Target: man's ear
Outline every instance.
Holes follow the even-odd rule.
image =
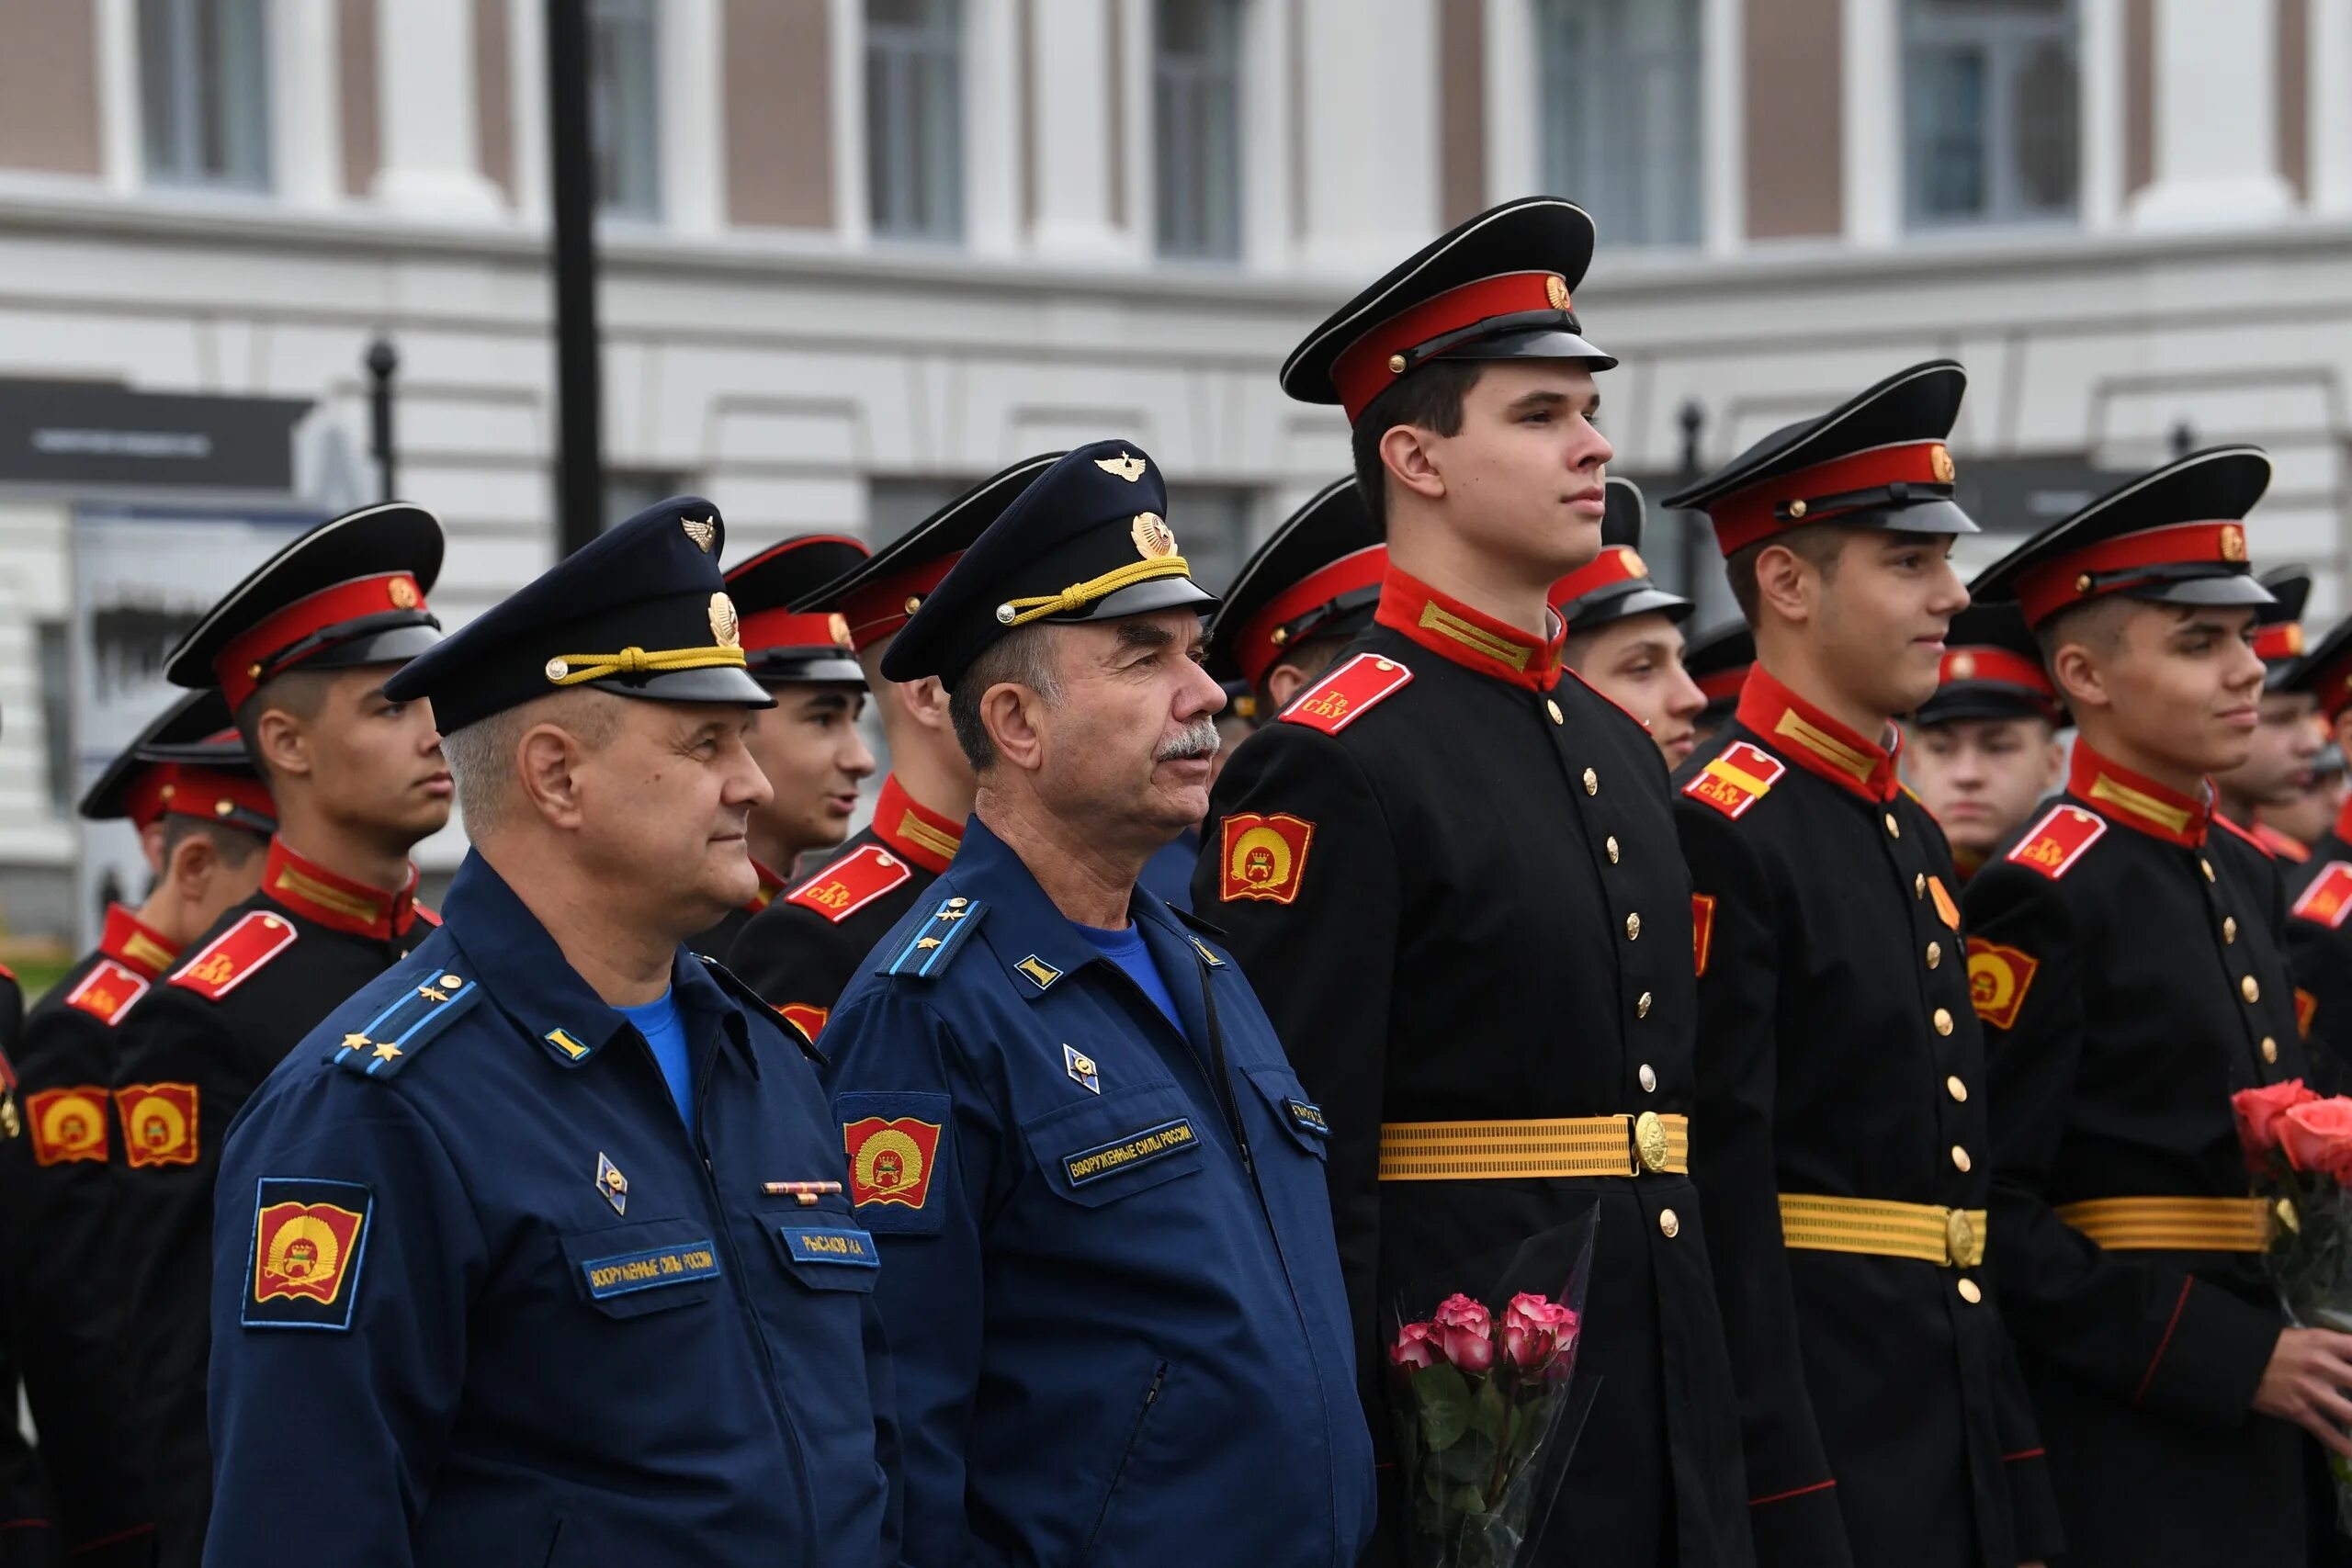
[[[945,732],[953,728],[949,711],[949,694],[937,676],[924,676],[913,681],[895,683],[899,697],[909,715],[920,725],[933,731]]]
[[[2051,674],[2069,707],[2078,711],[2086,707],[2103,709],[2112,706],[2113,699],[2108,670],[2097,655],[2082,642],[2063,642],[2048,660]]]
[[[2064,743],[2054,734],[2045,746],[2045,791],[2055,788],[2064,777],[2067,750]]]
[[[1307,678],[1298,668],[1287,663],[1277,663],[1266,673],[1265,680],[1270,705],[1265,716],[1281,712],[1308,682]]]
[[[1045,740],[1040,720],[1046,704],[1036,692],[1026,686],[1008,682],[992,685],[981,695],[978,711],[1000,764],[1033,772],[1041,761]]]
[[[1758,605],[1769,607],[1778,618],[1798,625],[1808,623],[1817,612],[1822,583],[1820,571],[1792,547],[1778,543],[1766,545],[1754,562]]]
[[[585,815],[580,770],[588,751],[571,732],[553,723],[542,723],[528,729],[518,740],[513,762],[515,772],[512,786],[527,805],[553,827],[576,829]]]
[[[269,706],[259,715],[254,726],[254,743],[269,778],[308,777],[314,769],[307,724],[282,709]]]
[[[164,845],[167,835],[164,821],[159,818],[140,829],[140,837],[141,855],[152,874],[159,878],[166,876],[169,871],[164,863]]]
[[[202,903],[212,879],[224,864],[217,847],[208,834],[199,831],[188,834],[175,846],[162,874],[174,896],[189,904]]]
[[[1446,492],[1446,485],[1438,465],[1434,449],[1436,439],[1430,432],[1416,425],[1401,424],[1391,427],[1381,438],[1377,447],[1389,481],[1431,501],[1442,499]]]

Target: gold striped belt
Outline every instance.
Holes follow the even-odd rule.
[[[1984,1210],[1957,1210],[1936,1205],[1783,1192],[1779,1199],[1785,1244],[1788,1247],[1916,1259],[1942,1267],[1974,1268],[1984,1261],[1988,1215]]]
[[[1626,1177],[1647,1173],[1688,1174],[1689,1124],[1686,1115],[1646,1112],[1597,1117],[1510,1121],[1385,1123],[1381,1126],[1379,1179],[1383,1181]]]
[[[2258,1253],[2267,1249],[2271,1235],[2270,1209],[2261,1198],[2131,1197],[2086,1201],[2057,1206],[2056,1216],[2108,1251],[2144,1249]]]

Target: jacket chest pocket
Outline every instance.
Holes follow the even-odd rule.
[[[666,1219],[620,1224],[562,1235],[561,1249],[575,1289],[589,1305],[611,1318],[629,1318],[704,1303],[720,1287],[723,1270],[716,1229],[695,1221]]]
[[[1308,1099],[1295,1073],[1283,1066],[1250,1068],[1245,1075],[1276,1122],[1283,1127],[1292,1142],[1319,1161],[1327,1160],[1330,1128],[1319,1105]]]
[[[880,1270],[881,1258],[874,1237],[844,1213],[820,1209],[805,1209],[763,1214],[759,1220],[777,1251],[786,1273],[802,1286],[812,1291],[872,1293]]]
[[[1202,1141],[1208,1135],[1200,1112],[1170,1084],[1148,1086],[1057,1109],[1023,1123],[1022,1134],[1046,1185],[1064,1200],[1086,1207],[1099,1207],[1198,1172],[1203,1163]]]

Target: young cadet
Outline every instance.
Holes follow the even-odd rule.
[[[1968,885],[1969,977],[1988,1043],[1995,1173],[1992,1243],[2063,1513],[2069,1568],[2160,1562],[2305,1562],[2304,1427],[2346,1454],[2352,1336],[2288,1327],[2261,1268],[2267,1215],[2251,1197],[2229,1097],[2236,1090],[2307,1076],[2285,956],[2274,943],[2276,869],[2259,848],[2217,816],[2205,775],[2244,761],[2256,728],[2264,667],[2250,646],[2255,612],[2271,597],[2247,572],[2244,519],[2267,485],[2271,464],[2258,449],[2239,446],[2196,453],[2120,487],[2031,538],[1977,579],[1987,601],[2019,603],[2078,730],[2064,793]]]
[[[1694,746],[1704,744],[1731,721],[1743,685],[1755,660],[1754,637],[1745,621],[1736,621],[1702,632],[1690,638],[1683,652],[1683,668],[1705,699],[1705,705],[1694,718]]]
[[[906,1563],[1074,1562],[1148,1568],[1184,1557],[1263,1568],[1353,1568],[1374,1524],[1372,1456],[1357,1399],[1322,1166],[1327,1123],[1301,1089],[1243,973],[1190,921],[1136,884],[1149,853],[1205,810],[1221,691],[1198,665],[1206,593],[1189,580],[1157,465],[1130,443],[1083,446],[1057,462],[976,541],[899,634],[882,667],[889,680],[942,680],[979,791],[960,854],[842,995],[825,1040],[857,1222],[880,1235],[879,1303],[891,1346],[903,1443]]]
[[[1952,619],[1935,691],[1907,723],[1904,773],[1948,841],[1958,875],[1963,883],[2023,824],[2061,781],[2065,750],[2058,737],[2064,715],[2029,628],[2013,605],[1972,605]]]
[[[870,553],[861,542],[845,536],[809,535],[784,540],[728,570],[726,580],[750,673],[777,699],[775,707],[753,712],[746,744],[771,787],[773,797],[751,814],[746,837],[760,888],[748,902],[688,944],[696,952],[724,957],[748,924],[784,890],[789,873],[802,853],[841,845],[857,805],[860,786],[876,764],[857,729],[866,696],[865,676],[849,644],[848,624],[839,612],[796,612],[791,604],[865,562]]]
[[[153,1517],[129,1461],[133,1439],[125,1416],[133,1379],[118,1346],[130,1271],[110,1224],[111,1164],[123,1158],[108,1106],[121,1026],[196,936],[257,887],[275,812],[219,692],[188,693],[160,715],[112,761],[79,804],[85,820],[129,820],[154,852],[155,884],[139,908],[110,907],[97,947],[68,968],[28,1015],[16,1061],[29,1159],[12,1171],[0,1201],[11,1206],[17,1245],[0,1278],[23,1367],[26,1396],[58,1500],[58,1533],[77,1564],[144,1563],[153,1550]]]
[[[0,1561],[30,1568],[47,1568],[64,1560],[64,1549],[53,1522],[56,1508],[40,1458],[14,1416],[20,1396],[19,1377],[21,1363],[6,1314],[0,1314],[0,1404],[13,1417],[0,1421]],[[12,1061],[25,1018],[22,992],[14,972],[0,964],[0,1169],[9,1169],[28,1156]],[[13,1215],[0,1207],[0,1242],[12,1246]]]
[[[327,1017],[265,1083],[227,1142],[212,1248],[219,1491],[206,1561],[219,1568],[278,1562],[289,1546],[288,1487],[332,1486],[334,1506],[301,1513],[301,1555],[321,1564],[675,1563],[866,1568],[888,1560],[888,1436],[875,1417],[874,1247],[842,1196],[845,1159],[805,1040],[685,940],[752,894],[745,823],[769,793],[744,741],[748,715],[775,699],[751,675],[718,563],[724,525],[707,501],[665,502],[599,536],[395,675],[387,692],[440,715],[474,845],[450,888],[442,929]]]
[[[956,855],[974,798],[973,774],[953,736],[945,690],[935,678],[893,682],[880,672],[892,641],[970,544],[1060,454],[1044,454],[1015,463],[958,496],[868,559],[789,604],[795,614],[841,615],[880,721],[890,762],[870,824],[747,924],[726,954],[729,967],[812,1038],[820,1036],[836,999],[868,953],[917,902]]]
[[[2282,872],[2292,879],[2292,866],[2308,863],[2313,846],[2334,830],[2346,798],[2344,752],[2332,738],[2334,726],[2324,712],[2315,712],[2312,721],[2323,739],[2320,750],[2312,761],[2310,781],[2297,789],[2287,803],[2263,807],[2257,834],[2282,862]]]
[[[1261,718],[1270,719],[1328,671],[1356,636],[1371,624],[1387,563],[1386,546],[1352,477],[1329,482],[1288,517],[1243,564],[1209,622],[1204,667],[1233,694],[1236,683]]]
[[[2312,584],[2308,568],[2288,565],[2264,573],[2258,579],[2276,603],[2257,607],[2254,646],[2266,669],[2265,683],[2252,750],[2245,761],[2214,774],[2217,810],[2233,825],[2245,829],[2275,857],[2288,863],[2301,863],[2309,853],[2301,843],[2265,824],[2260,814],[2267,808],[2291,806],[2311,783],[2313,764],[2324,744],[2314,694],[2293,684],[2290,679],[2305,649],[2301,615]]]
[[[1972,1014],[1951,855],[1930,815],[1899,785],[1896,718],[1934,693],[1947,631],[1969,598],[1947,559],[1956,536],[1978,531],[1951,498],[1954,468],[1945,443],[1966,386],[1962,367],[1942,359],[1905,369],[1819,417],[1777,431],[1667,504],[1707,511],[1758,654],[1732,722],[1677,770],[1676,816],[1693,882],[1699,997],[1698,1122],[1693,1148],[1738,1382],[1758,1557],[1765,1564],[2011,1568],[2054,1550],[2054,1516],[2021,1383],[1983,1266],[1988,1179],[1982,1043]]]
[[[2302,861],[2280,865],[2290,913],[2281,933],[2289,948],[2298,987],[2296,1001],[2302,1033],[2322,1040],[2339,1061],[2352,1053],[2352,799],[2339,805],[2328,829],[2312,840]],[[2339,623],[2284,679],[2284,688],[2308,695],[2333,737],[2329,749],[2338,751],[2352,733],[2352,617]]]
[[[1550,593],[1553,609],[1567,628],[1562,661],[1589,684],[1637,718],[1647,728],[1671,770],[1698,744],[1695,721],[1709,701],[1684,669],[1681,623],[1695,608],[1690,601],[1656,587],[1638,551],[1645,507],[1640,489],[1628,479],[1609,479],[1602,552],[1591,562],[1562,578]]]
[[[1657,747],[1639,724],[1564,669],[1549,589],[1600,552],[1609,444],[1591,422],[1608,355],[1583,337],[1570,305],[1594,244],[1591,220],[1572,203],[1539,197],[1497,207],[1432,243],[1347,304],[1292,353],[1281,378],[1294,399],[1340,405],[1351,423],[1358,485],[1390,551],[1374,622],[1337,663],[1237,752],[1216,788],[1194,886],[1196,906],[1227,931],[1309,1092],[1329,1115],[1329,1184],[1366,1409],[1383,1449],[1391,1432],[1384,1322],[1405,1287],[1469,1267],[1598,1208],[1583,1363],[1598,1398],[1556,1502],[1555,1542],[1600,1561],[1696,1566],[1750,1562],[1735,1398],[1697,1201],[1687,1168],[1694,1016],[1689,896]],[[1410,1502],[1391,1486],[1383,1502],[1393,1552]]]
[[[252,1091],[319,1019],[424,939],[409,850],[448,819],[451,788],[429,709],[386,695],[387,678],[440,636],[424,601],[442,563],[443,529],[429,512],[390,502],[335,518],[284,547],[216,604],[169,655],[165,673],[177,685],[220,690],[278,810],[259,889],[191,942],[186,956],[119,1025],[113,1091],[125,1158],[112,1168],[114,1242],[130,1269],[122,1351],[133,1380],[130,1420],[155,1509],[161,1568],[195,1563],[201,1548],[212,1479],[205,1406],[213,1188],[223,1134]]]

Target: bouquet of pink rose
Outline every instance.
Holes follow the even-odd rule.
[[[1479,1297],[1454,1291],[1421,1316],[1402,1309],[1387,1352],[1398,1438],[1397,1467],[1406,1493],[1413,1568],[1516,1568],[1539,1536],[1581,1423],[1567,1420],[1582,1326],[1580,1313],[1596,1215],[1530,1240],[1499,1271],[1466,1270],[1500,1282]]]
[[[2265,1256],[2266,1269],[2294,1324],[2352,1333],[2352,1098],[2319,1096],[2296,1079],[2236,1093],[2232,1102],[2242,1144],[2259,1194],[2270,1201],[2270,1240]],[[2352,1465],[2331,1454],[2340,1530],[2352,1535]]]

